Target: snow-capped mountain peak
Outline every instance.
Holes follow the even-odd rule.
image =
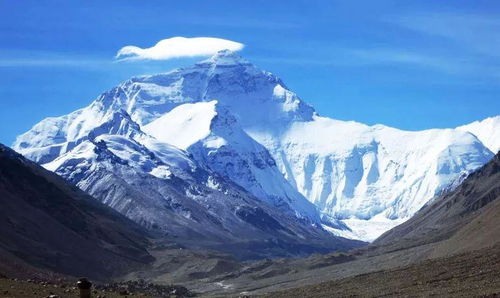
[[[370,126],[350,121],[341,121],[318,116],[313,108],[286,87],[283,81],[271,73],[261,70],[235,53],[223,50],[210,58],[192,66],[161,74],[133,78],[104,93],[87,107],[62,117],[46,119],[18,138],[13,148],[39,163],[48,163],[69,152],[81,143],[101,135],[112,134],[131,139],[147,147],[154,143],[168,144],[189,152],[201,166],[237,184],[261,200],[317,223],[320,213],[326,226],[336,234],[370,241],[386,230],[410,217],[437,194],[489,160],[493,155],[491,150],[498,150],[498,117],[455,129],[440,129],[410,132],[380,125]]]
[[[168,113],[145,126],[143,130],[158,140],[172,144],[188,151],[201,163],[207,165],[210,169],[235,182],[262,200],[302,218],[306,218],[316,223],[320,222],[319,214],[314,206],[285,180],[268,150],[249,136],[241,127],[235,117],[228,108],[215,101],[184,104],[178,106]]]
[[[251,64],[250,62],[240,56],[240,55],[233,51],[225,49],[216,53],[216,54],[205,60],[197,63],[196,65],[203,66],[209,65],[218,66],[230,66],[245,65],[250,66]]]

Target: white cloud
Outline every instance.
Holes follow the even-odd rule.
[[[234,51],[240,51],[245,45],[234,41],[224,39],[208,37],[197,37],[193,38],[177,37],[171,37],[173,38],[164,39],[160,41],[152,47],[148,48],[142,48],[135,46],[126,46],[120,49],[116,55],[116,58],[120,60],[166,60],[174,58],[202,56],[209,56],[226,49]]]

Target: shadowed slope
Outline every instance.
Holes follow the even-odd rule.
[[[97,279],[104,279],[120,274],[153,260],[146,250],[149,243],[142,229],[132,222],[111,209],[99,203],[75,187],[71,186],[56,175],[29,161],[10,149],[0,144],[0,215],[0,255],[0,271],[6,274],[16,276],[28,276],[40,271],[51,271],[69,275],[84,275]]]

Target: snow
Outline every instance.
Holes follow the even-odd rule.
[[[466,125],[458,127],[457,130],[467,131],[472,133],[481,140],[482,143],[487,147],[494,153],[500,152],[500,116],[496,116],[485,119],[481,121],[476,121]]]
[[[198,65],[206,65],[213,66],[211,65],[224,66],[230,66],[247,64],[250,65],[250,62],[249,62],[240,56],[236,54],[236,51],[233,51],[229,49],[225,49],[220,51],[219,51],[207,59],[198,63]]]
[[[278,206],[290,206],[292,210],[288,210],[300,217],[305,217],[316,222],[320,221],[319,214],[313,205],[296,190],[288,184],[277,167],[275,162],[264,147],[259,144],[243,131],[235,117],[224,106],[218,105],[217,101],[181,104],[156,120],[144,126],[144,131],[158,140],[164,142],[169,143],[192,153],[195,158],[208,166],[217,173],[229,178],[262,200]]]
[[[493,156],[473,134],[450,129],[431,130],[416,132],[403,131],[379,125],[370,127],[359,123],[334,120],[316,116],[312,122],[294,123],[288,131],[277,141],[281,145],[271,151],[274,156],[281,156],[277,160],[281,170],[297,189],[318,207],[324,217],[344,223],[351,231],[344,231],[342,235],[370,242],[383,232],[411,216],[444,188],[458,178],[476,169],[489,160]]]
[[[324,229],[330,232],[335,235],[346,238],[350,239],[354,239],[371,242],[380,236],[385,232],[406,221],[409,218],[400,218],[392,220],[380,214],[366,220],[360,219],[355,217],[344,220],[343,221],[351,230],[341,229],[336,229],[331,227],[327,225],[322,225]]]
[[[96,147],[92,143],[86,142],[79,145],[73,150],[65,155],[60,156],[53,161],[44,165],[45,168],[51,171],[55,171],[56,169],[60,168],[63,163],[68,159],[80,161],[87,160],[95,160],[96,156],[93,150]]]
[[[180,105],[161,117],[143,127],[145,132],[153,136],[158,140],[172,145],[182,149],[186,149],[197,141],[206,137],[210,134],[210,127],[212,120],[217,114],[214,108],[218,101],[214,101]]]

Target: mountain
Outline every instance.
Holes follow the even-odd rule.
[[[102,134],[121,135],[132,139],[138,137],[143,133],[140,128],[162,115],[179,104],[185,102],[192,102],[192,98],[200,97],[198,89],[205,83],[194,80],[186,86],[181,95],[177,94],[171,95],[167,92],[178,92],[169,87],[162,88],[151,82],[170,82],[170,76],[177,76],[176,71],[167,77],[161,76],[134,78],[115,88],[103,94],[89,106],[63,117],[46,119],[38,124],[30,131],[17,139],[14,148],[29,158],[41,164],[47,164],[61,155],[73,150],[76,146],[85,140],[90,139]],[[246,147],[236,144],[245,138],[247,143],[253,142],[252,146],[257,152],[242,152],[239,157],[253,159],[242,161],[241,168],[235,171],[251,171],[251,176],[244,179],[259,179],[252,182],[254,187],[249,190],[265,201],[274,201],[273,205],[279,205],[286,209],[290,209],[290,204],[294,205],[291,210],[299,217],[305,217],[315,222],[319,223],[319,215],[314,206],[296,190],[288,185],[281,174],[277,172],[277,168],[266,150],[241,131],[239,124],[233,123],[234,130],[240,130],[239,136],[229,131],[229,137],[240,138],[232,140],[225,138],[240,149]],[[197,67],[209,69],[216,65],[225,66],[227,62],[222,56],[212,63],[208,62],[198,64]],[[257,117],[259,121],[274,121],[274,113],[269,113],[266,120],[261,117]],[[188,130],[182,135],[190,135],[194,132],[187,127],[177,127],[177,129]],[[241,104],[227,106],[226,110],[243,107]],[[266,165],[270,173],[263,175],[261,167]],[[215,122],[225,121],[219,114]],[[193,74],[181,74],[181,81],[183,76],[197,76]],[[213,73],[225,74],[217,68]],[[229,112],[226,120],[232,117]],[[211,126],[210,118],[206,125]],[[183,144],[175,143],[182,148]],[[270,185],[265,189],[261,188],[266,185]],[[227,150],[225,146],[219,150]],[[241,89],[236,84],[236,90]],[[180,108],[173,113],[178,113]]]
[[[148,233],[137,225],[115,211],[99,203],[77,188],[70,185],[58,176],[27,160],[0,143],[0,228],[0,272],[13,277],[27,277],[51,275],[56,273],[73,276],[87,276],[100,280],[107,280],[149,263],[154,259],[147,251],[149,244]]]
[[[308,201],[300,195],[295,198],[305,203],[303,208],[309,207],[310,215],[297,212],[292,206],[298,206],[292,197],[272,198],[266,201],[260,200],[244,189],[194,159],[192,154],[154,138],[143,132],[125,111],[120,109],[95,115],[89,119],[95,121],[93,126],[87,123],[77,126],[87,128],[86,133],[76,130],[71,131],[73,136],[82,136],[65,143],[49,146],[48,155],[40,154],[29,155],[51,160],[43,165],[90,194],[100,201],[157,234],[165,236],[180,244],[193,248],[214,249],[230,253],[239,258],[248,259],[275,256],[296,256],[317,252],[325,252],[338,249],[343,250],[361,245],[360,242],[335,237],[321,228],[316,211]],[[245,157],[253,160],[243,160],[242,171],[256,165],[271,167],[273,163],[270,156],[261,156],[257,153]],[[76,119],[82,114],[94,112],[99,103],[94,102],[87,111],[77,111]],[[62,153],[53,160],[50,152],[54,148]],[[252,140],[240,130],[240,138],[248,142]],[[275,174],[275,178],[281,178],[280,183],[286,183],[283,177]],[[222,115],[217,115],[217,121],[223,121]],[[187,137],[194,137],[188,132]]]
[[[243,131],[234,115],[230,113],[228,109],[214,101],[180,105],[165,115],[144,126],[144,131],[158,140],[188,151],[192,153],[195,159],[206,165],[212,170],[233,181],[257,197],[271,204],[281,206],[288,206],[297,213],[297,217],[303,215],[317,223],[321,222],[319,216],[313,204],[308,201],[287,182],[279,170],[274,160],[265,147],[258,143]]]
[[[145,146],[141,140],[150,136],[158,143],[169,144],[187,152],[199,166],[243,188],[257,198],[301,219],[320,224],[334,234],[355,239],[372,240],[392,227],[405,221],[439,193],[457,184],[469,173],[487,162],[494,155],[475,134],[458,129],[437,129],[413,132],[399,130],[381,125],[370,126],[350,121],[341,121],[319,116],[313,108],[288,89],[282,80],[270,73],[259,69],[233,52],[221,51],[212,57],[193,66],[179,69],[163,74],[135,77],[104,93],[87,107],[61,117],[45,119],[17,139],[13,148],[27,157],[46,166],[73,150],[81,143],[101,135],[119,135]],[[65,177],[63,171],[50,167]],[[84,184],[78,182],[80,187],[86,189]]]
[[[347,237],[372,240],[385,231],[409,218],[430,200],[449,185],[488,161],[493,155],[474,135],[454,130],[431,130],[416,132],[403,131],[379,125],[370,127],[359,123],[338,121],[322,117],[315,116],[313,121],[293,124],[290,129],[280,140],[280,146],[272,150],[273,154],[283,156],[281,162],[285,169],[290,169],[286,177],[321,210],[324,218],[331,220],[341,220],[349,229],[335,232]]]
[[[456,128],[459,130],[470,132],[479,138],[484,145],[490,149],[493,153],[497,153],[500,149],[500,116],[496,116],[485,119],[481,121],[476,121],[466,125]]]

